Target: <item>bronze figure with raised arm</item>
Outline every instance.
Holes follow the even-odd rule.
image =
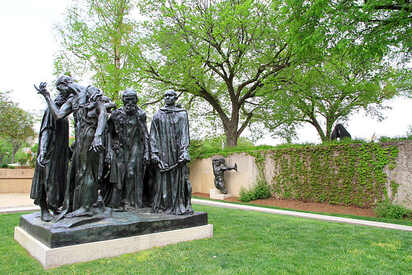
[[[106,113],[106,109],[103,99],[103,92],[97,88],[92,86],[84,87],[75,83],[71,77],[65,76],[56,88],[66,91],[71,95],[59,109],[51,99],[45,82],[40,83],[39,87],[35,87],[39,94],[43,95],[47,103],[51,113],[56,120],[63,119],[73,112],[75,131],[75,145],[73,151],[72,161],[68,177],[69,181],[66,189],[65,200],[65,212],[72,212],[65,217],[90,216],[94,216],[93,204],[96,203],[98,196],[98,184],[102,176],[102,167],[104,158],[103,149],[104,151],[103,135],[106,125],[107,118]]]

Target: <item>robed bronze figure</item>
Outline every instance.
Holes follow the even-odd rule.
[[[46,88],[46,83],[41,83],[37,89],[39,93],[43,95],[48,105],[50,112],[57,121],[66,118],[69,114],[73,113],[75,125],[75,143],[72,161],[69,174],[69,180],[65,195],[65,208],[66,212],[72,212],[69,216],[93,216],[92,206],[97,201],[98,191],[98,183],[102,175],[104,157],[103,152],[104,148],[103,139],[103,135],[107,121],[106,110],[103,99],[103,93],[97,88],[92,86],[86,87],[81,86],[76,83],[69,77],[65,77],[65,80],[60,83],[57,88],[65,91],[70,94],[69,98],[59,109],[51,99],[50,95]]]
[[[44,221],[50,221],[52,217],[49,211],[50,209],[55,216],[59,211],[63,203],[66,185],[67,171],[70,153],[69,144],[69,123],[67,118],[56,120],[48,107],[44,112],[40,128],[38,145],[37,158],[31,189],[30,198],[34,199],[34,203],[40,206],[41,210],[41,219]],[[59,94],[54,101],[57,108],[60,108],[67,100],[70,94],[66,89],[58,89],[67,78],[64,76],[55,81]]]
[[[175,91],[171,90],[165,92],[164,98],[165,104],[154,116],[151,124],[150,135],[150,143],[152,154],[151,158],[156,167],[153,192],[154,196],[152,208],[155,213],[160,212],[177,215],[192,214],[191,195],[192,188],[189,179],[189,171],[187,164],[190,160],[188,148],[190,141],[188,115],[186,110],[176,106],[177,95]]]
[[[110,183],[112,188],[109,202],[109,206],[121,209],[127,209],[128,207],[143,208],[143,184],[145,170],[149,160],[149,138],[146,123],[146,115],[144,111],[137,106],[138,99],[136,91],[131,89],[126,89],[122,95],[123,107],[113,111],[108,122],[108,131],[109,139],[108,157],[110,164]]]

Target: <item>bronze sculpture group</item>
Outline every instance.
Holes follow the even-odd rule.
[[[93,86],[84,87],[75,83],[70,76],[61,76],[55,84],[59,94],[53,102],[44,82],[35,88],[46,100],[48,107],[44,114],[40,130],[38,156],[31,192],[31,197],[41,209],[41,220],[48,221],[76,217],[89,217],[97,214],[105,205],[116,211],[132,211],[139,208],[150,206],[153,212],[177,215],[193,214],[191,203],[191,188],[187,164],[190,160],[188,151],[189,143],[189,127],[187,111],[176,106],[177,94],[173,90],[165,91],[165,105],[154,115],[149,133],[146,124],[146,113],[137,106],[138,99],[136,91],[129,89],[124,91],[122,95],[123,107],[115,109],[116,105],[107,98],[100,89]],[[68,115],[73,113],[75,134],[75,141],[69,149]]]

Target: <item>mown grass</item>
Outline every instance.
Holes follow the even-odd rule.
[[[0,274],[13,274],[20,273],[37,274],[45,272],[55,274],[217,274],[338,274],[346,273],[353,274],[412,274],[412,234],[408,232],[345,224],[324,222],[320,221],[248,211],[235,210],[195,205],[196,211],[208,211],[210,223],[214,225],[214,238],[181,243],[117,257],[64,266],[44,272],[39,263],[28,255],[28,253],[13,240],[13,229],[18,223],[20,214],[0,215]]]
[[[249,202],[237,202],[218,200],[208,199],[204,197],[192,196],[192,198],[204,200],[217,201],[215,202],[229,203],[243,205],[259,207],[273,209],[285,210],[306,213],[310,213],[324,215],[340,217],[372,221],[388,223],[404,225],[412,226],[412,219],[410,218],[401,219],[397,219],[377,217],[362,216],[346,214],[336,213],[323,212],[309,211],[278,207],[277,206],[265,205],[259,204],[253,201]]]

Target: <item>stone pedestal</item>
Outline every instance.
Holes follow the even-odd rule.
[[[15,228],[14,238],[35,258],[47,269],[62,265],[88,261],[105,257],[111,257],[164,245],[205,238],[213,237],[213,226],[208,224],[207,213],[197,212],[189,216],[179,216],[156,214],[151,214],[149,210],[142,210],[138,212],[114,212],[112,217],[98,221],[84,224],[79,223],[74,227],[70,227],[73,223],[66,219],[54,224],[41,221],[39,212],[21,216],[20,226]]]
[[[229,194],[224,194],[219,190],[215,188],[211,189],[210,190],[210,199],[221,200],[226,200],[224,199],[229,198],[233,196]]]

